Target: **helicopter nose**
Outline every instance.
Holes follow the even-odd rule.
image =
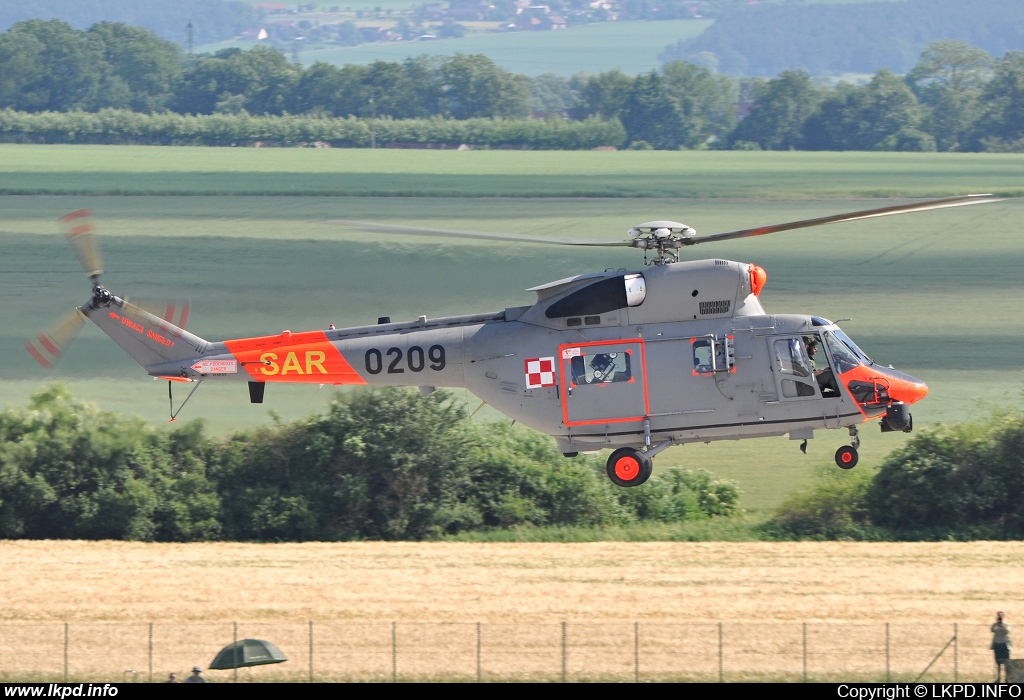
[[[908,374],[903,373],[890,368],[883,370],[886,379],[890,382],[888,393],[894,401],[901,401],[909,405],[921,400],[927,395],[928,391],[926,383]]]

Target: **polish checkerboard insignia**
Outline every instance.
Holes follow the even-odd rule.
[[[553,356],[544,358],[535,358],[525,360],[525,380],[527,389],[546,387],[555,385],[555,364]]]

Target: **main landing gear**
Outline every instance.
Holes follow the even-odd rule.
[[[623,487],[637,486],[646,482],[651,476],[653,469],[653,460],[642,451],[631,447],[623,447],[614,451],[609,458],[606,466],[607,474],[611,481],[617,485]]]
[[[844,469],[849,469],[855,467],[859,459],[858,450],[860,444],[860,440],[856,426],[849,426],[849,432],[851,439],[851,445],[842,446],[835,452],[835,460],[837,465]]]

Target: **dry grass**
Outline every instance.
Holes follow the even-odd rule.
[[[1024,542],[928,543],[446,543],[166,544],[64,541],[4,541],[0,543],[0,590],[4,590],[3,621],[187,622],[192,621],[364,621],[526,623],[559,621],[842,621],[847,622],[988,621],[996,609],[1024,610]]]

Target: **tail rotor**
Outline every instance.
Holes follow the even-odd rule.
[[[103,270],[102,258],[92,221],[93,211],[89,209],[81,209],[62,216],[60,221],[67,231],[69,240],[92,286],[92,297],[81,307],[77,307],[64,315],[51,327],[28,340],[25,346],[30,355],[45,369],[51,369],[79,335],[88,318],[83,308],[87,310],[110,306],[115,296],[100,283]],[[186,326],[190,312],[190,303],[152,300],[123,300],[122,308],[130,313],[132,309],[140,309],[182,329]]]

